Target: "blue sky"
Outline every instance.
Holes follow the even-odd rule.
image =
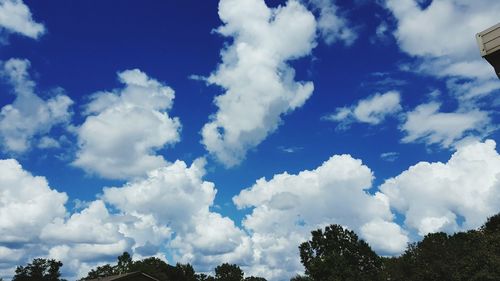
[[[398,255],[408,243],[436,231],[454,232],[479,227],[487,217],[500,211],[500,157],[496,149],[500,84],[491,67],[480,56],[473,35],[497,23],[499,2],[483,0],[472,3],[461,0],[422,1],[238,0],[204,1],[120,1],[120,5],[107,1],[38,1],[0,0],[0,108],[0,276],[10,277],[15,267],[35,257],[50,257],[63,260],[65,277],[80,277],[93,266],[112,261],[124,250],[139,258],[155,255],[171,262],[192,263],[197,271],[208,272],[222,262],[238,263],[248,274],[260,275],[272,280],[285,280],[302,271],[296,246],[307,239],[310,231],[334,222],[353,229],[381,255]]]

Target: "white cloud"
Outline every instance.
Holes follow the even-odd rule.
[[[244,158],[248,149],[255,147],[277,128],[281,122],[281,116],[301,107],[311,95],[314,89],[312,82],[294,82],[294,71],[287,62],[310,54],[315,44],[316,22],[312,14],[296,1],[292,0],[285,6],[274,9],[268,8],[263,0],[221,0],[219,4],[219,16],[225,24],[217,29],[218,33],[234,39],[233,43],[221,52],[222,62],[218,67],[207,79],[208,83],[218,85],[225,89],[225,93],[215,98],[214,103],[219,109],[202,129],[203,143],[208,151],[227,166],[237,165]]]
[[[406,134],[402,140],[405,143],[420,141],[430,144],[438,144],[446,148],[456,144],[459,141],[470,135],[477,135],[481,136],[488,132],[488,126],[490,119],[487,112],[476,110],[472,110],[456,112],[439,112],[440,104],[436,102],[432,102],[425,104],[418,105],[413,111],[406,113],[406,121],[401,126],[401,130]]]
[[[171,226],[177,229],[181,229],[184,223],[188,221],[199,212],[206,211],[213,201],[216,193],[213,183],[203,181],[201,179],[205,172],[204,167],[204,160],[199,159],[189,167],[182,161],[176,161],[171,165],[154,170],[149,173],[147,179],[132,182],[122,187],[117,187],[105,188],[102,197],[105,201],[128,213],[136,213],[146,215],[152,213],[156,220],[163,224]]]
[[[380,187],[381,192],[386,195],[392,208],[405,216],[405,226],[409,229],[416,232],[422,236],[430,232],[442,231],[451,232],[476,228],[483,224],[486,218],[500,212],[500,206],[500,156],[496,150],[494,141],[490,140],[482,142],[476,142],[459,147],[447,163],[438,162],[434,163],[421,162],[411,167],[396,177],[387,180]]]
[[[298,245],[309,238],[310,231],[331,223],[340,224],[356,231],[374,247],[377,251],[387,253],[400,253],[405,247],[408,239],[396,223],[392,222],[393,216],[390,211],[387,199],[383,194],[370,195],[366,192],[372,185],[373,175],[369,168],[363,165],[361,161],[354,159],[348,155],[338,155],[332,157],[314,170],[303,171],[296,175],[286,173],[275,175],[271,180],[259,179],[253,186],[242,191],[233,200],[238,208],[253,208],[252,213],[244,218],[243,225],[252,235],[255,250],[258,254],[254,266],[254,271],[266,271],[266,277],[272,276],[275,280],[290,277],[301,272],[302,268],[299,260]],[[382,226],[390,230],[384,233],[384,240],[376,236]]]
[[[157,222],[170,228],[174,236],[169,246],[178,261],[192,263],[198,270],[207,271],[224,262],[240,262],[251,257],[250,241],[244,232],[237,227],[231,219],[210,211],[216,192],[213,183],[204,181],[203,182],[205,159],[198,159],[189,168],[184,162],[178,161],[167,167],[160,168],[149,173],[147,179],[132,182],[122,187],[105,188],[102,198],[107,202],[113,205],[125,215],[133,214],[137,216],[152,216]]]
[[[47,100],[43,100],[35,94],[35,83],[30,78],[28,72],[30,65],[29,60],[14,59],[10,59],[2,64],[2,76],[6,77],[10,84],[12,84],[16,98],[12,104],[5,105],[0,111],[0,138],[3,149],[8,152],[21,153],[30,149],[31,143],[34,138],[45,135],[56,125],[68,123],[71,117],[69,109],[73,102],[68,96],[60,94]]]
[[[400,104],[401,100],[399,92],[394,91],[390,91],[383,94],[378,93],[365,99],[361,100],[355,105],[348,107],[337,108],[336,112],[332,114],[323,117],[324,120],[339,122],[343,127],[353,122],[367,123],[371,125],[376,125],[382,122],[387,116],[397,114],[402,108]]]
[[[111,217],[106,207],[102,201],[94,201],[85,209],[78,213],[73,214],[69,219],[65,220],[61,218],[46,226],[41,233],[40,238],[46,241],[56,241],[59,243],[90,243],[103,244],[112,243],[120,239],[122,237],[117,237],[118,233],[118,226],[110,219]]]
[[[0,160],[0,242],[7,243],[22,243],[35,240],[45,225],[50,223],[56,219],[65,215],[66,210],[64,206],[67,200],[67,194],[59,192],[50,188],[45,178],[41,177],[36,177],[25,171],[17,161],[13,159]]]
[[[56,139],[46,136],[45,136],[41,138],[37,146],[42,149],[59,148],[60,148],[60,144]]]
[[[18,33],[31,38],[36,39],[40,37],[45,31],[45,27],[41,24],[36,22],[32,19],[32,15],[30,11],[28,6],[24,4],[22,0],[0,0],[0,29],[4,29],[11,33]]]
[[[495,87],[484,95],[500,89],[500,85],[492,68],[480,56],[478,47],[475,38],[475,34],[493,25],[498,23],[498,10],[500,10],[500,2],[493,0],[480,0],[476,1],[458,0],[452,0],[432,1],[428,7],[422,8],[417,0],[385,0],[386,7],[393,13],[397,21],[397,27],[394,33],[401,49],[408,54],[419,59],[414,69],[440,77],[456,77],[469,79],[473,83],[494,83]],[[461,95],[469,98],[476,97],[468,91]]]
[[[343,42],[344,44],[348,46],[354,43],[357,38],[357,34],[351,26],[347,19],[339,15],[338,8],[332,0],[307,0],[316,10],[319,10],[319,16],[317,20],[317,23],[320,34],[324,41],[329,45],[339,41]]]
[[[164,158],[154,152],[169,144],[173,144],[179,141],[180,121],[176,118],[171,118],[168,113],[172,106],[174,97],[174,92],[171,88],[156,80],[149,77],[139,70],[135,69],[118,73],[119,79],[126,87],[110,92],[99,92],[93,95],[91,101],[86,107],[85,113],[87,117],[84,123],[77,129],[79,149],[73,165],[84,169],[90,173],[95,173],[105,178],[123,179],[145,175],[147,171],[163,166],[167,164]]]
[[[384,160],[389,162],[393,162],[398,159],[399,155],[399,153],[397,152],[385,152],[380,155],[380,158]]]

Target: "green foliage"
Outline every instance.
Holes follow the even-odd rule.
[[[339,225],[331,225],[326,227],[324,232],[321,230],[312,231],[312,240],[302,243],[299,248],[301,260],[305,268],[306,275],[310,277],[314,280],[329,281],[366,281],[381,280],[382,263],[381,260],[365,241],[358,239],[357,235],[352,231],[345,229]]]
[[[215,277],[217,281],[242,281],[243,279],[244,274],[240,267],[234,264],[223,263],[225,264],[220,265],[215,268]]]
[[[426,235],[422,241],[408,245],[407,249],[401,256],[389,258],[378,257],[370,248],[351,231],[346,230],[337,225],[327,227],[323,233],[320,229],[312,232],[312,240],[300,245],[301,260],[306,270],[306,276],[296,276],[290,281],[369,280],[415,281],[487,281],[500,280],[500,213],[488,219],[486,223],[478,230],[457,233],[450,235],[441,232]]]
[[[117,265],[111,265],[107,264],[93,269],[83,278],[80,280],[88,280],[139,271],[152,276],[161,281],[169,281],[173,280],[178,281],[197,281],[193,267],[188,264],[178,264],[174,267],[157,258],[152,257],[137,261],[133,261],[129,253],[125,252],[117,258]]]
[[[133,262],[131,269],[132,272],[139,271],[150,275],[161,281],[167,281],[175,279],[169,278],[174,275],[175,269],[160,259],[155,257],[152,257]]]
[[[291,278],[290,281],[313,281],[313,279],[307,276],[297,275],[296,276]]]
[[[216,281],[216,279],[212,276],[211,276],[204,274],[196,274],[196,280],[199,281]]]
[[[92,269],[88,274],[87,277],[82,278],[81,280],[88,280],[101,278],[109,276],[115,275],[114,267],[108,264],[102,266],[98,266],[96,269]]]
[[[19,266],[16,268],[15,275],[12,280],[15,281],[29,281],[33,280],[42,281],[62,281],[65,279],[61,279],[60,268],[64,265],[59,261],[51,259],[47,259],[37,258],[32,261],[32,263],[28,263],[26,266]]]
[[[249,276],[251,277],[247,277],[243,280],[246,281],[268,281],[264,278],[260,277]]]

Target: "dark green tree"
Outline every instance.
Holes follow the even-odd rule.
[[[150,257],[145,259],[133,262],[131,269],[132,272],[139,271],[150,275],[156,278],[161,281],[167,281],[174,280],[169,277],[174,275],[173,271],[176,271],[174,267],[168,264],[162,260],[158,258],[154,257]]]
[[[97,279],[115,275],[115,268],[109,264],[106,264],[102,266],[99,266],[95,269],[91,269],[88,273],[86,277],[85,277],[80,280],[86,280]]]
[[[268,281],[264,278],[260,277],[249,276],[251,277],[247,277],[243,280],[246,281]]]
[[[186,281],[197,281],[196,277],[195,272],[193,268],[190,264],[183,264],[177,263],[175,269],[176,270],[175,277],[171,279],[173,280]]]
[[[382,280],[382,261],[365,241],[358,239],[357,235],[352,231],[345,229],[339,225],[331,225],[326,227],[324,231],[320,229],[312,232],[312,239],[301,244],[299,248],[301,261],[305,268],[305,275],[316,281],[369,281]]]
[[[48,281],[64,281],[59,277],[61,277],[60,268],[64,265],[59,261],[51,259],[47,259],[37,258],[32,261],[32,263],[29,263],[25,266],[18,266],[16,269],[15,274],[12,280],[15,281],[27,281],[31,280]]]
[[[117,264],[115,267],[115,274],[123,274],[128,273],[132,271],[133,262],[131,257],[129,253],[128,252],[124,252],[121,256],[117,257]]]
[[[311,281],[313,280],[309,277],[300,275],[297,275],[293,277],[289,280],[292,281]]]
[[[218,281],[242,281],[243,279],[244,274],[240,267],[234,264],[231,264],[225,263],[221,265],[220,265],[215,268],[215,279]]]
[[[212,276],[207,275],[202,273],[198,274],[196,274],[196,280],[199,281],[215,281],[215,278]]]

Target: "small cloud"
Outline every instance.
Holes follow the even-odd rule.
[[[392,162],[396,161],[398,159],[399,155],[399,153],[397,152],[385,152],[387,153],[382,153],[380,156],[381,159],[385,161]]]
[[[192,74],[187,77],[191,80],[198,81],[207,82],[207,77],[200,75],[194,74]]]
[[[352,45],[358,37],[358,34],[347,19],[339,13],[339,9],[332,1],[326,0],[309,0],[308,2],[312,5],[313,9],[317,11],[319,14],[317,18],[317,23],[319,31],[319,34],[323,40],[328,46],[340,41],[347,46]]]
[[[37,146],[38,148],[43,149],[47,149],[60,148],[61,146],[59,142],[55,139],[47,136],[45,136],[41,138]]]
[[[372,125],[380,124],[387,116],[396,114],[401,111],[401,100],[399,92],[394,91],[390,91],[383,94],[378,93],[370,97],[361,100],[355,105],[348,107],[343,107],[337,108],[335,112],[322,117],[322,120],[325,120],[339,123],[339,128],[343,129],[348,128],[350,124],[354,122],[365,123]]]
[[[295,153],[303,149],[303,147],[299,147],[295,146],[293,147],[289,147],[279,146],[278,149],[283,152],[286,153]]]

